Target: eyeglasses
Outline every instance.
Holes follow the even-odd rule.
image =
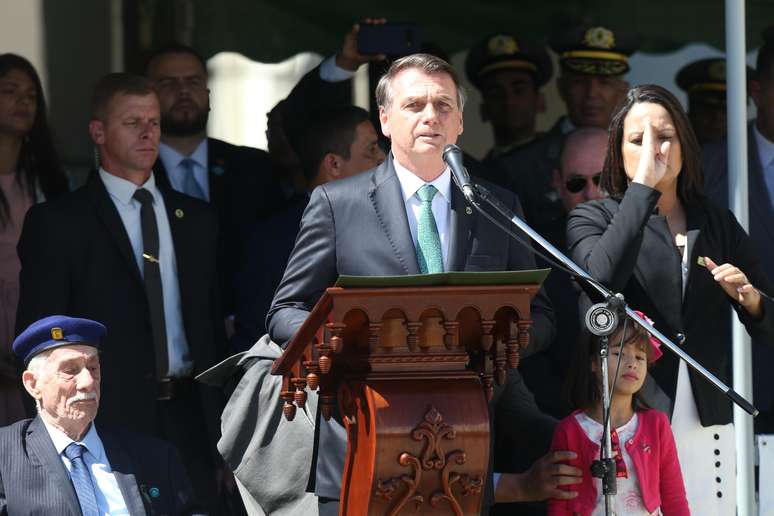
[[[599,186],[601,172],[600,172],[590,177],[577,175],[572,176],[565,180],[565,189],[571,193],[578,193],[582,191],[587,185],[589,179],[593,182],[594,186]]]

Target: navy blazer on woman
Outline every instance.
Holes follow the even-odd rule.
[[[571,212],[568,222],[568,247],[574,260],[615,292],[623,293],[630,307],[642,311],[654,320],[655,327],[676,343],[724,382],[730,383],[732,359],[729,305],[733,307],[752,337],[771,340],[774,335],[774,303],[764,300],[763,317],[756,321],[724,291],[698,259],[707,255],[718,264],[730,263],[741,269],[753,284],[769,292],[769,283],[750,239],[730,212],[704,199],[686,205],[689,273],[684,296],[682,289],[681,257],[674,243],[665,218],[655,212],[660,194],[657,190],[632,182],[621,200],[610,198],[583,203]],[[705,426],[730,423],[732,419],[731,403],[708,382],[691,371],[690,378],[701,423]],[[667,351],[649,372],[672,401],[675,397],[679,359]]]

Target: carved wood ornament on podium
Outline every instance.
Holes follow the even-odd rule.
[[[306,401],[305,387],[319,390],[320,414],[328,420],[337,408],[349,435],[341,497],[340,514],[359,515],[438,514],[479,515],[489,472],[490,428],[488,405],[498,385],[505,385],[507,370],[518,366],[520,349],[529,344],[530,301],[538,289],[538,284],[498,286],[457,286],[386,288],[328,288],[284,353],[274,364],[273,373],[283,375],[282,403],[285,416],[291,420]]]

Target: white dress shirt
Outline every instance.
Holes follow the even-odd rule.
[[[173,189],[179,192],[186,193],[184,189],[185,181],[185,175],[189,172],[180,164],[184,159],[188,158],[193,161],[194,178],[197,184],[205,196],[205,200],[209,202],[210,198],[210,194],[208,172],[208,151],[207,138],[204,138],[190,156],[184,156],[171,147],[162,142],[159,146],[159,157],[164,166]]]
[[[182,310],[175,252],[168,218],[163,197],[156,186],[153,173],[142,187],[151,192],[154,200],[153,204],[159,235],[159,262],[163,294],[163,300],[166,329],[169,370],[168,375],[174,377],[189,376],[193,368],[183,323]],[[100,169],[99,174],[111,199],[119,214],[130,241],[139,271],[143,275],[143,244],[140,213],[140,203],[132,197],[139,186],[127,180],[120,178]]]
[[[400,183],[403,195],[408,222],[415,248],[417,244],[417,230],[421,207],[421,202],[415,194],[423,185],[432,184],[438,191],[432,201],[432,210],[440,238],[444,267],[444,271],[448,270],[448,260],[450,236],[450,231],[451,173],[448,167],[443,171],[441,175],[431,182],[427,183],[400,164],[397,160],[393,159],[393,163]]]
[[[758,156],[764,179],[772,206],[774,206],[774,143],[761,134],[755,124],[753,124],[754,131],[753,131],[758,151]]]
[[[93,423],[89,430],[81,441],[77,441],[77,444],[83,445],[86,449],[82,457],[89,472],[94,489],[100,515],[121,516],[130,514],[106,454],[101,440]],[[71,461],[65,456],[64,451],[71,443],[75,442],[59,429],[47,423],[45,419],[41,418],[59,456],[69,473],[71,469]]]

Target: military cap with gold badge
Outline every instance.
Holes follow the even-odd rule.
[[[725,58],[707,58],[690,63],[679,70],[675,80],[678,86],[687,93],[691,101],[700,101],[706,104],[725,104],[726,96],[726,63]],[[753,76],[753,70],[749,65],[746,69],[748,82]]]
[[[579,74],[615,76],[622,75],[629,71],[629,57],[637,48],[639,39],[636,35],[613,28],[607,25],[584,25],[575,27],[557,34],[550,40],[550,46],[558,55],[560,64],[562,68]]]
[[[483,78],[492,73],[501,70],[512,70],[523,71],[531,75],[537,87],[541,87],[549,81],[553,72],[553,67],[549,54],[544,46],[534,42],[505,33],[497,33],[489,36],[481,41],[471,48],[466,59],[465,67],[468,80],[475,86],[480,89]]]
[[[44,318],[33,323],[20,334],[14,341],[12,347],[14,354],[21,359],[26,366],[33,357],[46,350],[67,345],[86,345],[99,348],[102,340],[107,332],[106,327],[97,321],[60,315],[55,315]]]

